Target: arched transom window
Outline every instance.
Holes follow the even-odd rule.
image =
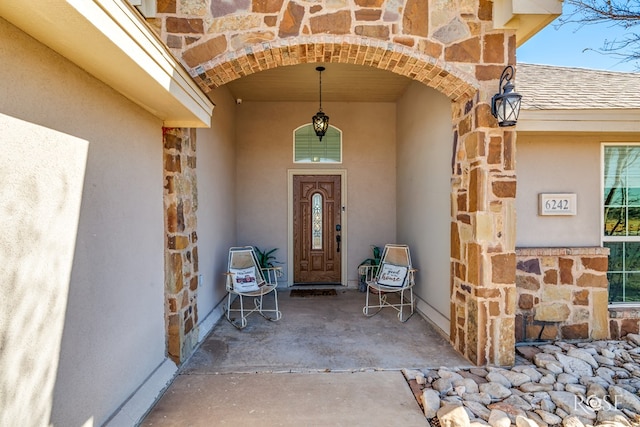
[[[330,125],[321,142],[314,132],[311,123],[297,128],[294,132],[294,163],[342,163],[342,146],[341,142],[342,132],[337,128]]]

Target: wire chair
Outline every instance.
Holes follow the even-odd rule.
[[[253,313],[258,313],[268,320],[277,321],[281,319],[282,314],[278,307],[277,289],[278,279],[281,275],[281,267],[261,268],[259,264],[253,247],[249,246],[229,248],[228,270],[225,274],[226,278],[227,302],[225,309],[225,318],[238,329],[244,329],[247,325],[247,317]],[[265,297],[273,292],[273,307],[265,308]],[[253,299],[253,305],[246,306],[244,298]],[[239,307],[231,305],[237,297]]]
[[[398,311],[398,319],[404,323],[414,314],[415,302],[413,291],[414,277],[417,270],[412,267],[410,252],[408,245],[386,244],[379,265],[372,266],[364,265],[359,267],[359,274],[365,276],[367,286],[366,295],[366,301],[362,312],[367,316],[372,316],[378,313],[385,307],[389,307]]]

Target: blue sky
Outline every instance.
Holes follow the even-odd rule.
[[[517,62],[550,65],[576,67],[615,71],[637,71],[640,66],[637,62],[621,62],[620,58],[614,57],[597,52],[608,41],[621,38],[628,30],[609,24],[588,25],[582,26],[571,24],[559,26],[556,20],[526,42],[517,51]]]

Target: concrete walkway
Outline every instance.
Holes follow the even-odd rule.
[[[469,367],[470,363],[460,356],[431,324],[416,314],[406,323],[400,323],[392,309],[386,309],[370,319],[362,315],[365,294],[352,289],[339,289],[336,296],[291,297],[288,290],[279,291],[279,297],[283,318],[277,322],[270,322],[256,314],[252,315],[246,328],[240,332],[222,318],[192,357],[182,368],[177,378],[143,422],[143,426],[211,426],[226,425],[249,426],[378,426],[429,426],[400,369],[407,368]]]
[[[401,372],[393,371],[334,373],[282,373],[210,375],[206,374],[180,375],[144,422],[143,426],[348,426],[430,426],[409,388]]]

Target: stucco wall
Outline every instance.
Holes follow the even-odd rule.
[[[343,230],[343,241],[346,245],[348,259],[347,272],[350,285],[356,286],[357,266],[363,259],[371,257],[370,245],[382,245],[395,240],[396,206],[395,131],[395,103],[323,103],[323,110],[330,118],[330,123],[343,131],[343,164],[293,164],[293,130],[309,122],[318,107],[315,103],[245,102],[238,107],[237,132],[237,225],[238,245],[250,244],[265,248],[278,248],[276,254],[279,261],[287,262],[287,169],[346,169],[348,181],[346,211],[349,226]],[[286,263],[282,265],[286,271]]]
[[[516,201],[517,223],[516,247],[561,247],[600,246],[601,165],[600,160],[601,146],[604,136],[535,135],[519,133],[516,154],[516,167],[518,182]],[[577,196],[577,216],[538,216],[538,193],[574,192]]]
[[[198,292],[198,309],[200,319],[204,321],[206,317],[226,295],[223,273],[227,270],[228,247],[236,245],[236,207],[235,174],[236,168],[235,119],[237,107],[233,98],[224,86],[209,94],[216,106],[213,115],[211,129],[197,129],[197,157],[198,161],[196,169],[198,184],[198,241],[199,269],[202,279]]]
[[[165,358],[163,295],[162,126],[161,122],[0,18],[0,118],[1,141],[0,168],[0,214],[3,226],[0,235],[0,282],[3,308],[0,312],[0,336],[3,343],[0,355],[0,425],[101,425]]]
[[[422,301],[418,307],[445,331],[449,332],[450,306],[450,272],[451,164],[453,137],[450,123],[451,107],[449,99],[421,83],[413,83],[398,102],[398,151],[397,170],[398,214],[397,229],[399,243],[407,243],[411,246],[413,264],[418,268],[415,291]]]

